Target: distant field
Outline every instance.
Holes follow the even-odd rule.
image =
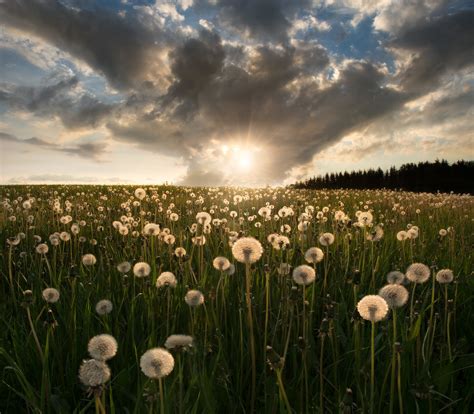
[[[2,212],[0,216],[1,261],[0,340],[0,413],[61,413],[84,412],[109,413],[280,413],[289,412],[302,413],[471,413],[474,409],[474,196],[386,191],[210,188],[206,187],[55,186],[1,186]]]

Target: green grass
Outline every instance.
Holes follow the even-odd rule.
[[[255,413],[371,412],[371,345],[373,340],[374,376],[373,413],[471,413],[474,406],[474,281],[473,268],[474,198],[469,196],[421,194],[385,191],[304,191],[281,189],[221,189],[165,187],[146,187],[147,197],[134,207],[134,187],[119,186],[2,186],[0,281],[0,412],[84,413],[97,411],[94,396],[79,383],[78,372],[82,360],[87,358],[88,339],[103,332],[115,336],[119,346],[117,355],[108,362],[113,375],[98,397],[108,413],[160,412],[159,385],[140,372],[139,359],[148,348],[162,347],[169,334],[193,334],[194,346],[189,352],[173,352],[175,363],[174,371],[162,381],[165,413],[250,413],[253,393],[251,343],[252,336],[255,344]],[[404,271],[413,262],[423,262],[435,271],[445,268],[452,269],[456,280],[445,288],[432,280],[416,286],[411,319],[409,303],[375,325],[372,339],[371,323],[360,319],[355,304],[365,295],[377,293],[386,283],[386,274],[394,269]],[[246,266],[233,259],[229,239],[229,230],[259,239],[264,249],[263,257],[249,267],[251,330],[246,295]],[[282,262],[294,267],[305,263],[304,252],[311,246],[322,247],[326,257],[316,265],[317,281],[303,289],[295,284],[290,274],[282,277],[277,271]],[[192,238],[204,230],[198,225],[196,235],[190,232],[199,211],[209,211],[213,219],[227,220],[212,226],[203,247],[193,246]],[[380,241],[370,242],[366,237],[374,228],[355,227],[357,210],[372,210],[375,224],[383,224],[384,234]],[[149,263],[153,269],[149,277],[137,278],[130,272],[123,276],[115,266],[124,261]],[[177,238],[173,247],[168,245],[158,236],[145,236],[140,233],[146,222],[158,223]],[[268,234],[279,233],[281,224],[291,225],[289,248],[277,251],[267,240]],[[282,206],[292,207],[294,215],[265,222],[257,211],[267,203],[274,206],[273,217]],[[236,267],[235,275],[227,276],[211,266],[215,256],[226,256]],[[71,232],[71,224],[83,221],[79,233],[53,247],[48,237],[55,232]],[[178,279],[177,288],[156,289],[155,280],[164,271],[172,271]],[[205,294],[205,305],[192,309],[183,300],[189,289],[199,289]],[[316,208],[303,238],[297,228],[299,217],[308,204]],[[128,214],[133,224],[127,236],[121,236],[111,223]],[[418,238],[399,242],[395,235],[410,224],[420,227]],[[61,295],[58,303],[46,304],[41,295],[45,287],[56,287]],[[109,298],[114,307],[110,315],[100,316],[94,311],[97,301]],[[318,243],[320,233],[333,232],[336,241],[326,248]],[[352,225],[335,222],[334,211],[343,210],[352,220]],[[80,261],[85,253],[94,253],[98,263],[87,268]],[[50,247],[46,255],[37,254],[35,234]],[[188,256],[178,260],[173,251],[178,245],[185,248]],[[20,233],[25,234],[18,245],[10,246],[6,241]],[[31,209],[23,209],[22,202],[34,196]],[[32,290],[32,302],[25,303],[24,290]],[[67,214],[73,218],[67,225],[59,220]],[[173,223],[168,213],[176,212],[180,218]],[[450,231],[442,238],[437,232],[450,227]],[[242,202],[234,204],[234,195],[244,196]],[[328,210],[320,219],[316,214],[326,206]],[[55,199],[63,211],[53,211]]]

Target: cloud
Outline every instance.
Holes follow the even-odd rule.
[[[8,104],[10,108],[17,109],[30,112],[42,117],[58,117],[67,128],[73,129],[87,127],[96,127],[100,125],[105,118],[111,115],[116,105],[101,102],[95,97],[90,94],[81,92],[78,87],[79,83],[77,76],[66,75],[66,77],[62,76],[54,76],[49,79],[49,83],[34,87],[26,86],[20,86],[9,84],[0,84],[0,102]]]
[[[21,139],[11,134],[3,132],[0,132],[0,142],[24,145],[59,152],[84,158],[95,161],[101,161],[102,157],[106,154],[108,145],[103,142],[86,142],[80,143],[70,146],[64,146],[46,141],[37,137],[33,137],[25,139]]]
[[[95,7],[89,9],[85,8],[68,7],[58,0],[44,1],[11,0],[0,3],[0,22],[39,37],[81,59],[108,79],[113,86],[120,89],[138,87],[151,80],[160,72],[160,48],[170,40],[159,26],[153,23],[149,16],[132,11],[128,12],[125,19],[112,10]]]
[[[25,184],[29,183],[42,184],[40,183],[50,184],[59,183],[57,184],[65,183],[90,184],[107,182],[108,183],[126,183],[129,181],[123,178],[115,177],[111,177],[105,179],[101,177],[81,176],[77,176],[69,174],[38,174],[34,175],[19,177],[12,177],[5,183],[10,184]]]

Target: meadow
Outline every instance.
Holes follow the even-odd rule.
[[[384,190],[298,190],[286,188],[210,188],[55,185],[51,186],[2,186],[1,198],[0,405],[1,413],[318,413],[471,413],[474,409],[474,220],[474,197],[468,195],[415,193]]]

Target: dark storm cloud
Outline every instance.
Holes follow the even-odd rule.
[[[159,50],[156,42],[163,42],[164,34],[156,25],[146,24],[145,17],[131,11],[124,19],[115,11],[98,8],[84,9],[67,7],[58,0],[9,0],[0,3],[0,22],[4,24],[40,37],[59,48],[84,61],[93,68],[107,77],[111,84],[120,89],[136,86],[144,81],[148,72],[155,62],[156,58],[152,52]]]
[[[219,0],[216,5],[219,12],[219,17],[223,23],[223,27],[227,23],[239,32],[243,32],[249,36],[263,40],[268,40],[284,42],[287,41],[287,33],[291,26],[291,19],[295,13],[302,10],[311,3],[306,0]]]
[[[107,144],[102,142],[88,142],[80,143],[70,146],[64,146],[54,143],[48,142],[42,139],[35,137],[25,139],[21,139],[11,134],[0,132],[0,142],[7,143],[11,143],[28,146],[35,148],[60,152],[96,161],[100,161],[102,157],[107,151]]]
[[[396,49],[400,49],[416,54],[410,66],[401,74],[401,84],[404,89],[417,93],[422,93],[436,86],[442,76],[451,71],[458,71],[474,63],[474,11],[468,10],[462,12],[433,19],[423,24],[418,25],[402,34],[389,45]]]
[[[55,116],[61,119],[62,123],[68,128],[73,129],[87,127],[97,127],[105,118],[111,114],[115,106],[103,103],[94,97],[86,94],[77,94],[75,89],[78,85],[78,81],[77,77],[73,76],[63,79],[51,79],[49,84],[33,87],[26,87],[7,84],[0,84],[0,103],[4,102],[12,108],[30,112],[38,116],[47,117]]]

